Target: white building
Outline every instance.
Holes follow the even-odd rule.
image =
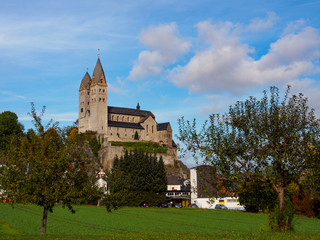
[[[210,183],[210,179],[211,181],[214,177],[210,171],[210,166],[201,166],[201,172],[202,170],[201,178],[197,167],[190,169],[190,173],[191,195],[191,203],[196,205],[200,208],[205,208],[214,209],[217,204],[221,204],[225,206],[229,209],[233,209],[244,210],[244,206],[240,205],[239,201],[237,197],[218,197],[215,187]],[[205,192],[204,190],[205,187]]]
[[[100,169],[100,170],[96,177],[95,184],[98,188],[101,191],[105,194],[109,193],[108,180],[107,176],[103,170],[104,169]]]

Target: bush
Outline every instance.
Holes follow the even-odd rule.
[[[127,142],[111,141],[111,145],[114,146],[122,146],[125,150],[130,151],[132,151],[136,149],[144,152],[151,153],[165,153],[167,152],[167,148],[159,145],[158,143],[146,142]]]

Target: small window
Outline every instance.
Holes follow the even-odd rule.
[[[83,108],[81,108],[81,112],[83,112]]]

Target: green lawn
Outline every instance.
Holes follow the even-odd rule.
[[[53,213],[49,213],[47,229],[47,236],[41,239],[156,239],[271,239],[320,239],[320,220],[300,217],[295,218],[295,233],[277,234],[267,231],[262,233],[261,229],[268,229],[268,216],[264,214],[256,214],[233,211],[217,210],[191,209],[176,209],[140,208],[123,208],[108,214],[104,207],[88,206],[76,206],[77,214],[72,214],[68,210],[61,207],[55,207]],[[42,214],[42,208],[32,205],[17,205],[14,209],[8,204],[0,204],[0,239],[39,239]]]

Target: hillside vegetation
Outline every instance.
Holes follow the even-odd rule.
[[[136,149],[141,150],[145,152],[152,153],[165,153],[167,152],[167,148],[162,146],[157,143],[147,142],[125,142],[115,141],[111,141],[111,145],[114,146],[122,146],[125,150],[130,151],[132,151]]]

